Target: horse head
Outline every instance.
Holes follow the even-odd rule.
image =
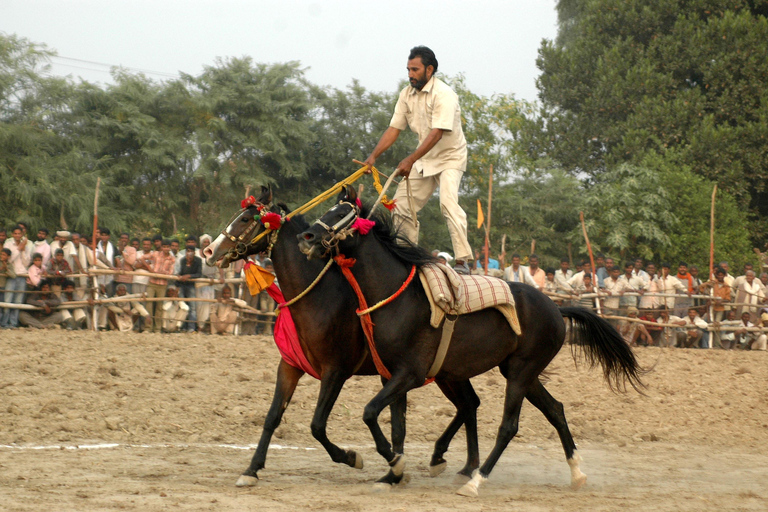
[[[340,192],[336,204],[331,208],[306,230],[297,236],[300,250],[310,259],[325,257],[333,249],[343,250],[343,246],[352,243],[357,239],[356,233],[360,228],[360,222],[371,222],[361,218],[362,207],[356,191],[353,187],[347,186]]]
[[[268,229],[276,229],[280,225],[270,226],[269,220],[272,219],[272,224],[279,224],[280,212],[280,206],[272,204],[272,188],[261,186],[261,193],[258,198],[251,196],[241,202],[241,209],[232,218],[214,241],[202,251],[206,262],[210,266],[219,266],[224,269],[233,261],[267,250],[270,242],[270,236],[265,236],[254,243],[255,238]]]

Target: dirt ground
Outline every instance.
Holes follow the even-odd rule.
[[[362,408],[380,386],[376,377],[353,378],[345,387],[329,421],[329,437],[342,446],[355,447],[366,459],[363,471],[334,464],[310,434],[309,425],[319,385],[305,375],[275,437],[257,487],[236,489],[234,482],[250,461],[273,391],[278,354],[269,337],[225,337],[16,330],[0,332],[0,510],[216,510],[249,509],[267,511],[330,510],[362,511],[499,510],[535,511],[554,510],[768,510],[768,353],[646,348],[637,352],[643,364],[655,368],[646,378],[648,395],[611,393],[598,372],[576,364],[565,348],[551,365],[547,389],[563,403],[589,482],[579,491],[569,490],[569,471],[556,433],[529,403],[523,407],[520,431],[475,500],[458,496],[454,475],[463,465],[465,451],[463,430],[447,455],[448,470],[434,480],[427,473],[431,445],[453,415],[453,408],[433,385],[409,393],[406,483],[386,492],[375,491],[371,483],[386,472],[386,463],[376,454],[369,434],[361,420]],[[479,411],[481,458],[486,456],[492,445],[502,410],[504,381],[496,371],[472,379],[483,403]]]

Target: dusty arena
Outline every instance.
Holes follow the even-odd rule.
[[[588,476],[587,484],[577,492],[569,489],[569,472],[555,431],[530,404],[523,406],[520,431],[475,500],[456,495],[455,472],[462,468],[466,449],[462,430],[447,455],[448,471],[430,479],[427,469],[433,441],[450,420],[454,409],[433,385],[409,393],[406,483],[386,492],[374,491],[372,482],[386,472],[385,462],[375,453],[370,435],[361,420],[362,407],[379,387],[376,377],[354,378],[346,385],[329,421],[329,437],[342,446],[355,447],[366,460],[362,471],[334,464],[310,434],[310,420],[319,383],[304,376],[274,440],[258,486],[238,489],[233,484],[250,461],[273,390],[278,354],[269,337],[255,336],[234,338],[193,335],[161,335],[19,330],[0,333],[0,510],[249,510],[272,511],[332,510],[358,511],[503,510],[530,511],[561,510],[761,510],[768,509],[768,353],[762,352],[637,349],[642,363],[655,369],[646,378],[647,394],[612,394],[598,371],[576,364],[565,348],[549,368],[548,390],[563,403]],[[502,410],[504,381],[496,371],[472,379],[483,403],[478,413],[481,457],[490,451]]]

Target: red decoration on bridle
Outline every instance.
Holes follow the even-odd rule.
[[[273,212],[269,212],[261,216],[261,222],[265,228],[272,230],[276,230],[280,228],[282,224],[282,218],[280,214]]]
[[[249,196],[249,197],[241,201],[241,208],[245,209],[252,205],[256,204],[256,200],[254,196]]]

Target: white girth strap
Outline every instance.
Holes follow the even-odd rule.
[[[445,357],[449,348],[456,321],[458,319],[458,315],[452,319],[447,314],[443,324],[442,335],[434,361],[427,374],[428,379],[435,377],[439,372],[444,362]]]

